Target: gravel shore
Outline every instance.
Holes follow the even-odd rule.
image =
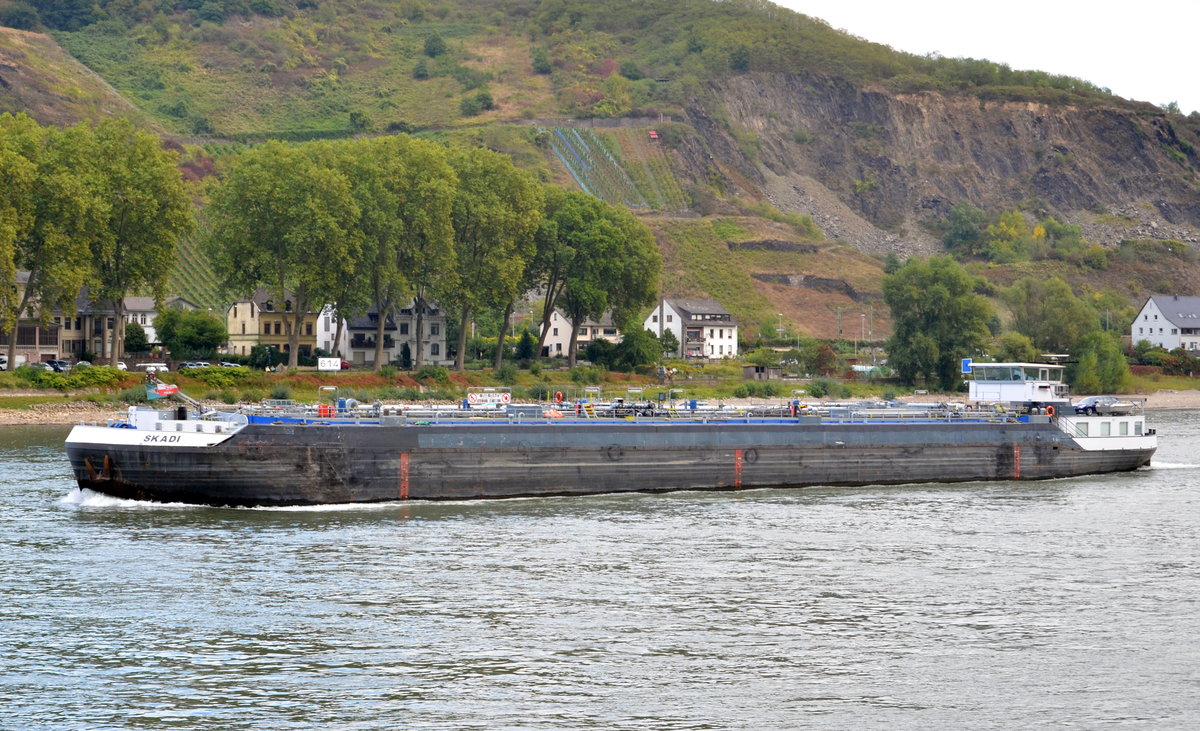
[[[101,406],[91,402],[82,401],[62,404],[37,404],[27,409],[0,409],[0,425],[38,425],[71,424],[82,422],[100,422],[120,415],[125,409],[112,406]],[[1161,390],[1149,394],[1133,395],[1132,398],[1145,399],[1147,409],[1200,408],[1200,390]],[[723,403],[748,405],[764,403],[765,399],[750,399],[744,400],[726,399]],[[938,396],[932,393],[927,399],[961,400],[961,395]]]

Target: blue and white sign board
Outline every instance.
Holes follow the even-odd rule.
[[[961,361],[961,374],[968,374],[972,373],[972,368],[973,358],[962,358]]]

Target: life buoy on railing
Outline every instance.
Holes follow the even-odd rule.
[[[1050,405],[1045,408],[1045,412],[1047,416],[1052,417],[1055,415],[1056,411],[1055,406]]]
[[[562,403],[564,400],[564,395],[562,391],[557,391],[554,395],[554,400],[559,403]]]

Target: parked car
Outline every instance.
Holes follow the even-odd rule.
[[[345,360],[341,360],[340,366],[341,370],[346,370],[350,369],[352,364]]]
[[[1089,414],[1094,415],[1125,415],[1130,413],[1135,406],[1132,402],[1120,400],[1117,396],[1093,396],[1087,397],[1074,404],[1074,410],[1076,414],[1083,415]]]
[[[233,362],[220,362],[217,364],[221,367],[236,368],[244,367],[241,364]]]
[[[90,361],[80,360],[75,363],[74,366],[76,368],[85,367],[89,367],[92,365]]]
[[[72,366],[68,361],[61,359],[52,359],[44,362],[49,366],[49,370],[52,370],[56,372],[66,372],[70,371]]]
[[[170,371],[166,364],[160,363],[140,363],[135,366],[136,370],[148,373],[166,372]]]
[[[122,361],[118,361],[116,364],[116,368],[121,371],[127,371],[128,369],[126,363]]]

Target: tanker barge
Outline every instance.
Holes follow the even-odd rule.
[[[283,409],[228,412],[130,407],[125,418],[105,425],[76,425],[65,441],[78,486],[122,498],[217,505],[260,506],[642,492],[996,480],[1031,480],[1133,470],[1148,464],[1158,443],[1143,414],[1074,415],[1061,382],[1026,380],[1028,364],[996,364],[1009,367],[1007,384],[997,377],[979,381],[992,390],[1020,386],[1022,402],[1014,405],[998,398],[984,407],[863,408],[849,407],[815,410],[795,401],[772,410],[745,411],[657,410],[651,408],[597,409],[591,404],[413,412],[383,406],[326,408],[304,413]]]

